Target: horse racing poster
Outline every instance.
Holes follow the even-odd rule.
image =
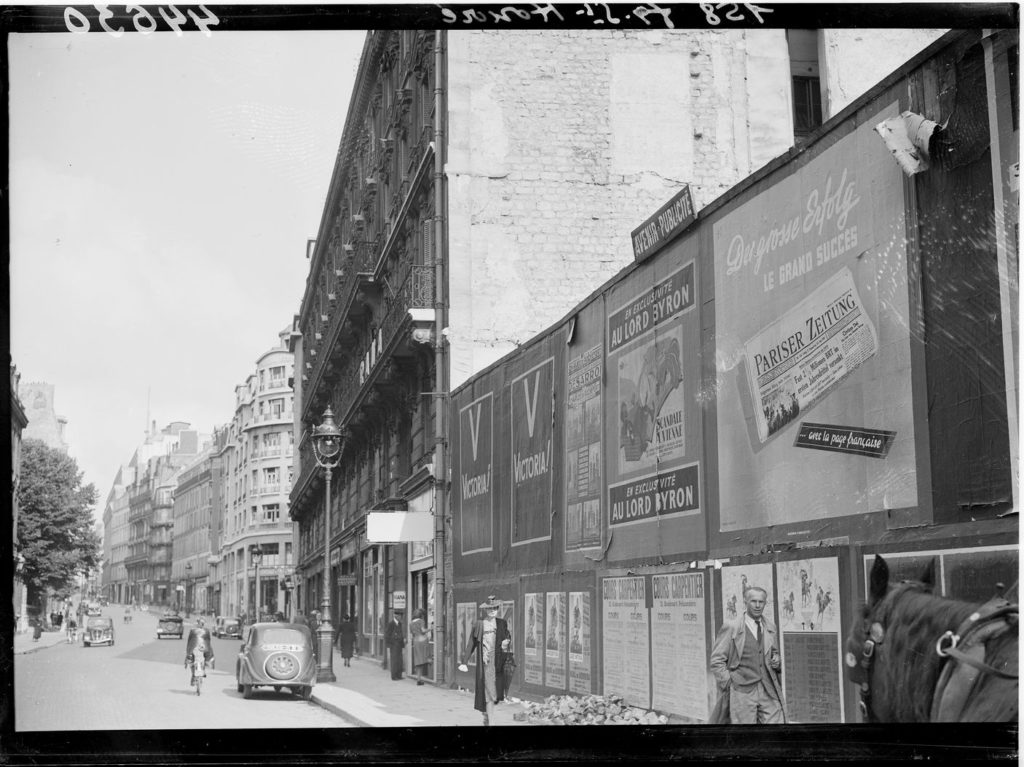
[[[721,578],[722,582],[721,593],[724,620],[728,622],[742,616],[745,610],[744,591],[749,587],[761,587],[767,592],[767,600],[763,613],[774,620],[773,581],[772,565],[768,563],[726,566],[721,569]]]
[[[838,560],[833,557],[782,561],[777,563],[780,628],[784,667],[783,675],[789,719],[796,723],[835,723],[844,721],[842,678]]]

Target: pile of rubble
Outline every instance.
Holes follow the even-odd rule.
[[[542,702],[521,701],[513,698],[509,702],[520,703],[524,710],[513,715],[516,721],[524,721],[534,724],[573,725],[656,725],[668,723],[668,717],[645,709],[627,705],[619,695],[612,695],[605,697],[597,695],[578,696],[568,695],[550,695]]]

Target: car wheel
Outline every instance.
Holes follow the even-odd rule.
[[[253,696],[253,686],[249,684],[244,684],[242,691],[244,699],[251,699]]]

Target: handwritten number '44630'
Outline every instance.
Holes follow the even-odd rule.
[[[180,37],[183,33],[183,27],[190,17],[196,28],[207,37],[211,37],[210,27],[220,23],[218,18],[203,5],[197,6],[203,15],[199,16],[192,8],[187,10],[187,17],[174,6],[168,6],[171,15],[162,7],[158,7],[159,14],[167,25]],[[124,16],[131,14],[134,30],[146,36],[157,30],[158,26],[157,22],[147,10],[139,5],[126,5]],[[91,29],[90,20],[75,7],[65,7],[64,18],[67,30],[77,34],[88,33]],[[93,5],[99,15],[98,22],[101,28],[115,38],[122,36],[125,30],[120,26],[112,26],[110,22],[119,18],[105,5]]]

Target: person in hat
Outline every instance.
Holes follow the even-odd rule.
[[[494,704],[504,699],[505,684],[504,673],[506,653],[511,651],[511,635],[506,621],[498,616],[500,609],[500,603],[495,596],[490,596],[480,606],[485,618],[474,622],[458,669],[463,672],[468,672],[467,662],[471,653],[476,653],[475,695],[474,708],[483,714],[483,725],[489,726]]]
[[[385,633],[385,640],[390,656],[390,668],[392,680],[399,680],[403,678],[403,649],[406,643],[405,633],[401,619],[403,610],[392,610],[392,620],[388,623]]]

